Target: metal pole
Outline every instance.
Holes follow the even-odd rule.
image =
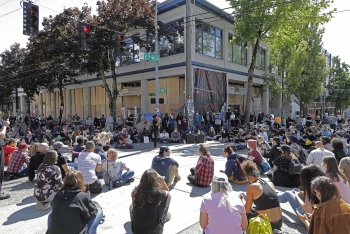
[[[156,91],[156,110],[155,110],[158,114],[159,110],[159,80],[158,67],[158,63],[156,60],[155,69],[155,74],[156,88],[155,93]],[[155,2],[155,54],[158,55],[158,20],[157,0]]]
[[[186,47],[186,76],[185,74],[186,80],[186,88],[185,86],[186,94],[186,100],[188,97],[188,100],[193,101],[193,79],[192,58],[192,18],[191,14],[192,10],[192,5],[191,0],[186,0],[186,21],[185,19],[186,27],[186,41],[185,39]],[[191,113],[187,113],[188,116]]]

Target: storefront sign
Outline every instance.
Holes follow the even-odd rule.
[[[229,95],[230,94],[245,95],[247,94],[247,90],[246,88],[242,88],[229,86],[227,91]]]
[[[125,88],[120,91],[120,96],[131,96],[140,95],[140,87],[135,87],[137,88]]]

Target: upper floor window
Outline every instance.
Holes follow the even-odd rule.
[[[255,67],[256,69],[265,70],[266,68],[266,50],[262,48],[259,47],[256,58],[256,63]]]
[[[183,19],[176,21],[166,24],[165,26],[168,32],[171,34],[167,36],[163,36],[159,38],[159,46],[158,48],[160,57],[165,57],[170,56],[176,54],[184,53],[184,24]],[[147,42],[146,49],[147,53],[154,53],[155,49],[155,39],[153,34],[148,34],[147,38]]]
[[[116,60],[116,65],[117,67],[124,66],[140,62],[139,54],[140,50],[140,46],[134,43],[132,39],[131,38],[127,38],[126,37],[125,42],[127,46],[124,48],[123,52],[116,54],[115,58]]]
[[[201,54],[220,59],[222,59],[222,31],[212,26],[202,22],[198,20],[196,20],[195,46],[196,52],[197,53]]]
[[[231,62],[246,66],[247,64],[247,51],[246,46],[242,43],[243,44],[230,43],[228,47],[228,61]],[[228,41],[230,42],[231,38],[232,40],[232,35],[229,35]]]

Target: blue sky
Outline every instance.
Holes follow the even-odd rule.
[[[2,34],[0,41],[0,52],[3,51],[15,42],[19,42],[23,46],[25,46],[28,37],[22,35],[22,9],[15,11],[16,9],[20,8],[19,0],[0,0],[0,27]],[[348,25],[350,21],[350,11],[347,12],[334,14],[334,18],[330,22],[325,25],[326,32],[323,38],[324,47],[334,56],[339,55],[342,60],[349,64],[350,64],[350,48],[349,44],[350,32]],[[41,19],[46,16],[58,14],[54,11],[61,11],[64,7],[69,8],[67,7],[81,6],[86,2],[94,8],[97,0],[61,0],[57,1],[53,0],[33,0],[40,6],[40,17]],[[335,0],[331,7],[339,10],[350,10],[350,0]],[[224,0],[207,0],[221,9],[229,6],[228,2]],[[4,15],[9,12],[11,14]],[[163,0],[158,1],[162,2]]]

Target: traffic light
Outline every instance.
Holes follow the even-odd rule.
[[[39,6],[32,4],[29,2],[23,2],[23,34],[29,36],[38,37],[39,27]]]
[[[121,53],[124,52],[125,44],[126,46],[125,41],[125,35],[121,34],[116,34],[116,51],[117,53]]]
[[[79,33],[79,48],[83,50],[89,50],[90,48],[89,41],[90,35],[91,37],[92,26],[89,24],[80,22],[79,25],[79,29],[78,27]]]

